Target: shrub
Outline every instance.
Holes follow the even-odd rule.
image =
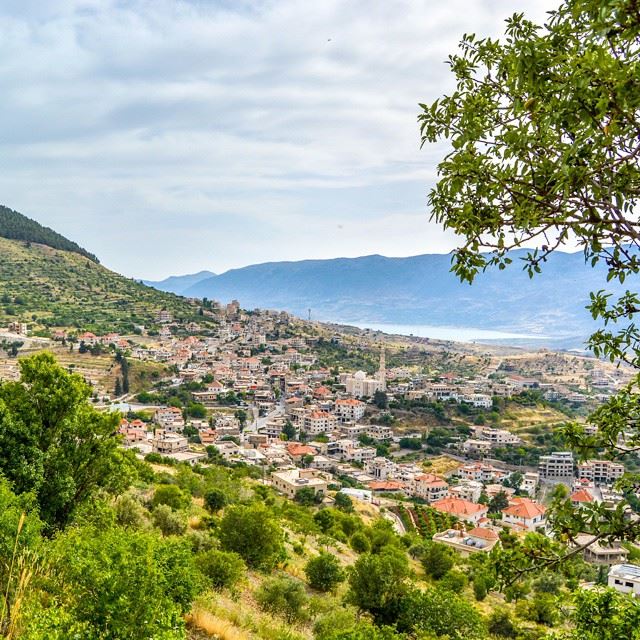
[[[330,553],[323,552],[308,561],[305,567],[305,573],[309,583],[312,588],[323,592],[333,591],[339,583],[344,580],[344,573],[338,559]]]
[[[256,593],[256,599],[261,609],[270,613],[283,616],[289,623],[303,619],[304,615],[304,608],[307,603],[307,598],[304,587],[301,582],[284,576],[279,576],[265,580]]]
[[[204,497],[204,504],[208,511],[212,513],[216,513],[226,506],[227,500],[225,493],[218,489],[212,489],[207,491]]]
[[[244,575],[246,570],[246,565],[240,556],[233,552],[212,549],[198,555],[197,562],[200,569],[214,589],[218,589],[230,588],[236,585]]]
[[[152,500],[152,506],[156,507],[160,505],[166,505],[176,510],[187,508],[191,502],[190,497],[184,494],[184,493],[177,485],[160,485],[156,487]]]
[[[181,514],[173,510],[167,505],[161,504],[153,511],[152,518],[154,526],[160,529],[164,536],[177,535],[181,535],[186,532],[187,526],[185,517]]]

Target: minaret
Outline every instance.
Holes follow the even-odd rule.
[[[378,379],[381,385],[381,390],[386,392],[386,374],[385,353],[385,349],[383,344],[381,347],[379,367],[378,375]]]

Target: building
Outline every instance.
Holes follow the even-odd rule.
[[[640,596],[640,566],[628,564],[618,564],[612,566],[608,574],[608,586],[613,588],[622,593],[628,594],[632,594],[637,597]]]
[[[459,498],[446,498],[432,502],[431,506],[439,511],[456,517],[467,522],[477,525],[479,521],[487,515],[488,507],[484,505],[475,503]]]
[[[152,451],[163,455],[167,455],[179,452],[184,452],[188,451],[188,441],[186,437],[160,429],[155,432],[152,442]]]
[[[490,442],[493,447],[501,447],[509,445],[516,445],[521,443],[521,439],[517,435],[513,434],[506,430],[487,427],[477,427],[475,432],[476,437]]]
[[[499,537],[497,533],[491,529],[476,527],[468,531],[452,529],[433,535],[433,540],[451,547],[460,553],[464,557],[473,553],[484,552],[489,552],[499,541]]]
[[[275,472],[271,474],[272,484],[274,488],[289,498],[294,499],[299,491],[306,488],[311,488],[315,494],[326,494],[328,485],[325,476],[315,469],[292,469]]]
[[[426,473],[414,477],[412,485],[413,495],[430,503],[439,500],[446,498],[448,494],[449,487],[448,483],[439,477],[433,474]]]
[[[316,410],[308,413],[304,416],[302,424],[302,430],[309,435],[313,436],[333,431],[336,427],[337,421],[335,416],[324,411]]]
[[[578,478],[592,481],[596,483],[605,484],[611,484],[623,476],[625,469],[623,464],[607,460],[589,460],[578,465]]]
[[[502,523],[507,526],[514,528],[532,532],[544,528],[546,523],[545,514],[545,507],[527,498],[517,497],[510,500],[510,505],[506,508],[502,510]]]
[[[382,391],[384,386],[378,378],[371,378],[367,377],[366,373],[362,371],[358,371],[353,375],[346,375],[344,381],[346,391],[348,394],[356,398],[369,397],[373,397],[377,391]]]
[[[491,442],[481,439],[477,439],[469,438],[462,443],[461,448],[463,452],[467,455],[476,454],[487,454],[491,452],[492,446]]]
[[[335,415],[341,423],[353,422],[354,423],[359,421],[364,416],[366,407],[364,402],[352,398],[348,399],[339,399],[335,401],[334,408]]]
[[[530,497],[534,497],[536,493],[539,483],[539,474],[534,472],[525,472],[523,475],[523,479],[520,486],[520,490],[527,493]]]
[[[541,479],[549,481],[561,481],[573,478],[574,474],[574,462],[572,452],[554,452],[549,455],[541,456],[539,460],[539,475]]]
[[[450,487],[449,492],[452,497],[455,497],[472,502],[478,502],[483,490],[483,483],[473,480],[463,480],[458,484]]]
[[[596,540],[584,549],[583,554],[585,561],[599,565],[614,565],[626,562],[629,552],[617,541],[607,543],[601,540]],[[574,541],[577,546],[583,546],[588,544],[594,537],[587,534],[579,534]]]

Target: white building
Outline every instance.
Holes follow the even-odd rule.
[[[573,478],[574,474],[574,462],[572,452],[554,452],[550,455],[541,456],[539,460],[539,474],[541,479],[553,481],[559,481]]]
[[[318,471],[313,469],[291,469],[271,473],[273,487],[289,498],[293,500],[299,491],[306,488],[312,488],[315,494],[321,493],[326,494],[328,485],[325,476]]]
[[[373,397],[376,391],[384,391],[384,386],[379,379],[367,377],[366,373],[362,371],[358,371],[353,375],[346,376],[344,382],[347,393],[357,398],[366,397]]]
[[[306,414],[303,419],[302,429],[308,434],[312,436],[321,434],[333,431],[336,427],[337,422],[336,417],[324,411],[316,410]]]
[[[578,465],[578,478],[592,481],[596,483],[610,484],[622,477],[625,471],[623,464],[607,460],[588,460],[583,463]]]
[[[339,399],[335,401],[334,410],[337,417],[341,423],[352,422],[358,422],[364,416],[366,407],[364,402],[354,399]]]
[[[532,532],[539,529],[543,529],[546,523],[545,514],[545,507],[527,498],[522,498],[518,497],[510,500],[510,505],[506,508],[502,510],[502,523],[507,526],[526,531]]]
[[[430,503],[447,497],[449,492],[449,487],[448,483],[439,477],[433,474],[426,473],[415,476],[411,485],[413,495]]]
[[[632,594],[637,597],[640,596],[640,567],[635,565],[627,564],[618,564],[611,567],[608,574],[608,586],[613,588],[622,593],[628,594]]]

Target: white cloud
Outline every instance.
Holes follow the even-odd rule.
[[[369,253],[400,255],[450,249],[454,240],[427,221],[426,192],[443,149],[418,150],[417,102],[432,100],[451,87],[445,59],[465,31],[498,35],[504,18],[518,9],[540,19],[546,6],[535,0],[324,0],[318,3],[298,0],[225,2],[150,0],[66,0],[53,3],[11,0],[0,7],[0,90],[3,96],[0,159],[0,185],[5,203],[67,234],[101,256],[106,264],[130,275],[152,277],[204,268],[217,270],[259,261]]]

